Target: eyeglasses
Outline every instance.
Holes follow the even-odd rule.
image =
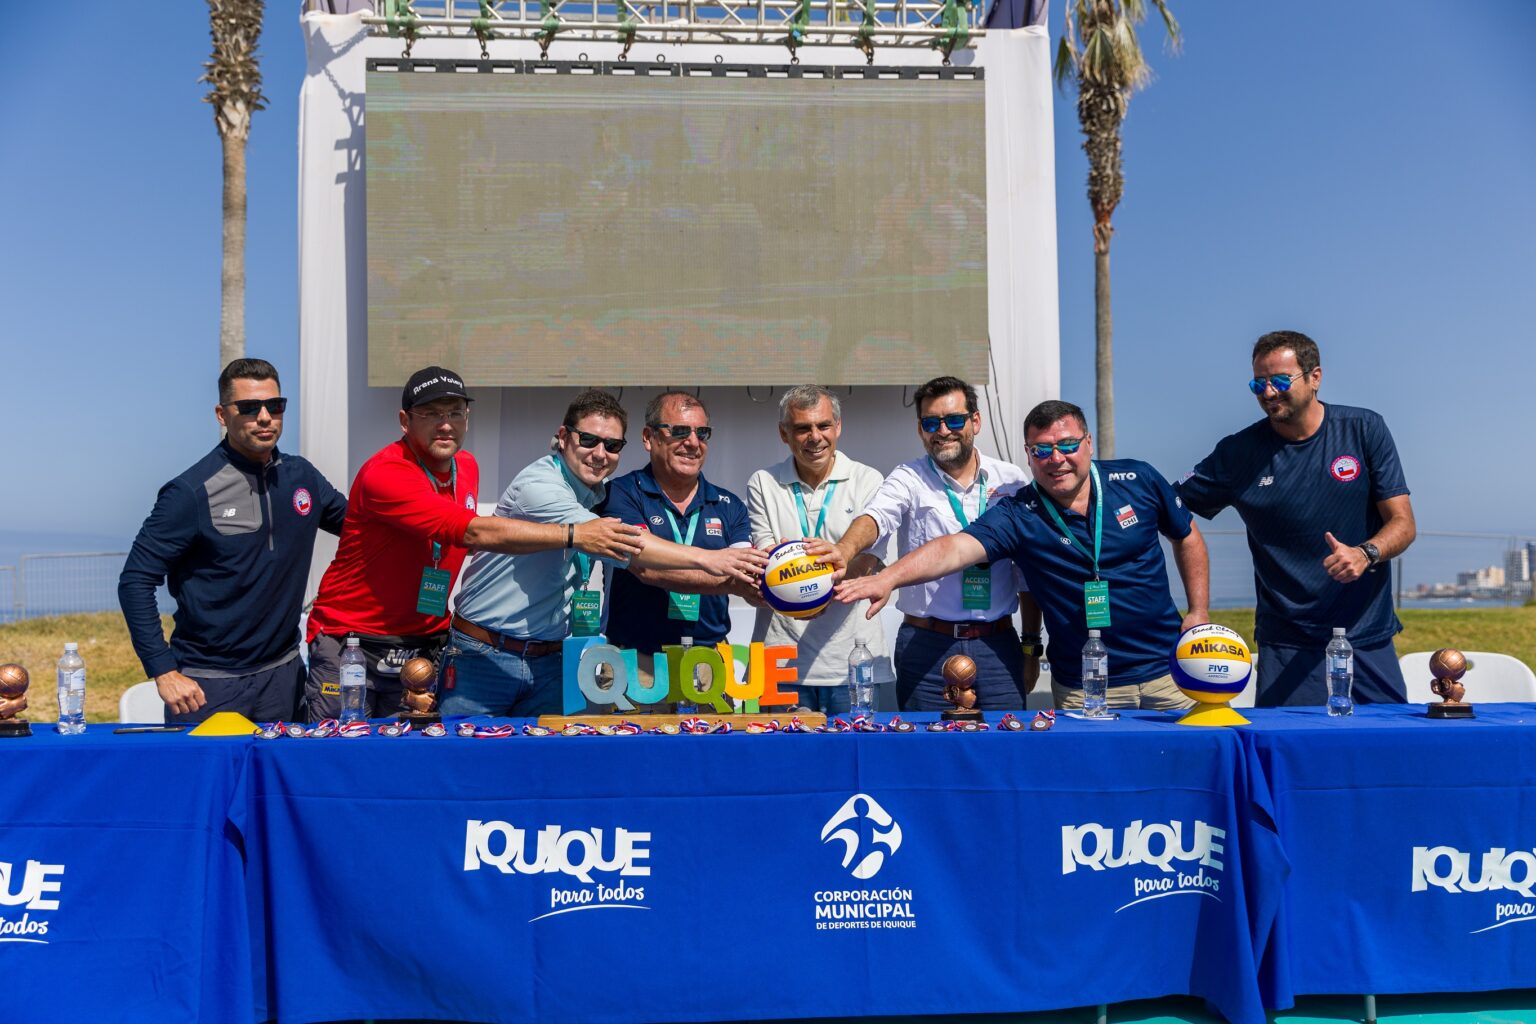
[[[258,415],[260,410],[265,408],[269,414],[275,417],[282,415],[286,407],[287,397],[275,397],[266,399],[254,399],[240,400],[225,404],[235,409],[241,416],[253,416]]]
[[[708,426],[694,427],[687,425],[671,425],[663,423],[650,424],[650,429],[655,432],[664,434],[667,439],[674,442],[686,441],[692,434],[696,434],[700,443],[707,443],[712,435],[712,427]]]
[[[414,417],[426,421],[437,423],[446,422],[455,425],[461,425],[467,422],[468,409],[455,409],[448,411],[413,410],[409,413]]]
[[[1267,388],[1272,386],[1279,394],[1289,391],[1294,381],[1306,376],[1305,371],[1292,375],[1274,375],[1266,377],[1255,377],[1248,382],[1249,389],[1256,395],[1262,395]]]
[[[1075,455],[1087,437],[1078,437],[1061,440],[1054,443],[1035,443],[1028,445],[1030,453],[1036,460],[1042,461],[1048,460],[1054,451],[1066,456]]]
[[[583,449],[591,449],[601,444],[609,454],[619,454],[627,444],[627,440],[623,438],[604,438],[592,433],[581,431],[574,431],[579,447]]]
[[[919,421],[922,430],[926,433],[936,433],[941,423],[952,433],[957,433],[964,429],[972,414],[966,414],[952,414],[941,416],[929,416],[921,417]]]

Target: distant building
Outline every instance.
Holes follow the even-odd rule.
[[[1505,569],[1505,578],[1508,584],[1529,583],[1531,579],[1531,549],[1529,545],[1513,549],[1506,554]]]
[[[1468,572],[1458,572],[1457,577],[1457,587],[1475,590],[1487,590],[1502,589],[1505,585],[1505,568],[1498,566],[1491,566]]]

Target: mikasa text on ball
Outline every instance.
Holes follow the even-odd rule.
[[[791,541],[780,544],[770,551],[767,565],[760,583],[760,589],[769,606],[776,612],[792,618],[807,618],[816,614],[831,600],[834,585],[833,567],[806,554],[804,541]]]
[[[1170,656],[1170,670],[1175,683],[1184,694],[1202,704],[1220,704],[1229,701],[1245,688],[1251,672],[1251,654],[1246,643],[1238,633],[1226,627],[1213,624],[1194,626],[1182,634]]]

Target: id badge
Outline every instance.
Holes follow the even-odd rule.
[[[991,606],[991,590],[990,567],[972,566],[963,570],[961,582],[962,586],[962,607],[967,610],[985,610]]]
[[[447,604],[451,582],[451,572],[439,568],[423,567],[416,610],[420,614],[440,617],[447,615]]]
[[[570,618],[572,635],[580,637],[598,635],[600,622],[601,595],[597,591],[583,588],[575,591],[572,601]]]
[[[692,622],[698,621],[700,614],[700,594],[668,592],[668,619]]]
[[[1084,593],[1086,620],[1086,626],[1090,629],[1101,629],[1110,627],[1111,621],[1108,581],[1104,580],[1091,580],[1084,583]]]

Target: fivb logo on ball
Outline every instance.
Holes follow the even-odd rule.
[[[582,884],[551,887],[545,912],[531,918],[530,922],[579,910],[612,909],[644,909],[645,888],[627,883],[624,878],[650,876],[650,833],[614,828],[610,836],[603,828],[569,829],[550,824],[539,829],[532,843],[528,842],[531,831],[502,821],[467,820],[464,851],[464,869],[467,873],[488,865],[504,875],[564,875]],[[595,875],[618,875],[612,879],[601,879]]]
[[[60,876],[66,871],[63,864],[48,864],[33,860],[22,863],[0,861],[0,943],[46,944],[50,921],[36,917],[35,912],[59,910]],[[22,908],[19,915],[10,914],[11,908]]]
[[[1098,823],[1062,826],[1062,875],[1071,875],[1083,866],[1095,872],[1132,868],[1143,868],[1132,881],[1132,899],[1115,911],[1147,901],[1175,895],[1205,895],[1220,901],[1219,893],[1224,862],[1217,857],[1224,854],[1225,831],[1198,819],[1191,826],[1181,821],[1147,824],[1138,818],[1117,832]]]
[[[1494,900],[1492,924],[1472,930],[1472,935],[1509,925],[1536,920],[1536,850],[1491,848],[1474,861],[1474,855],[1449,846],[1414,846],[1412,853],[1412,871],[1411,892],[1425,893],[1432,887],[1447,893],[1511,893],[1524,899],[1507,898]]]

